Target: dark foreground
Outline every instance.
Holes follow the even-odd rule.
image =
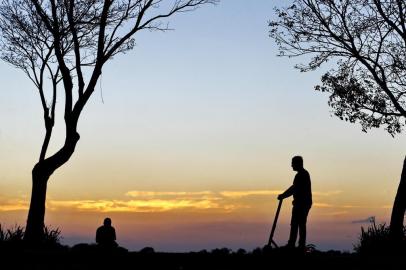
[[[1,253],[0,269],[67,269],[71,270],[92,269],[112,269],[116,270],[127,269],[175,269],[179,270],[194,269],[301,269],[342,269],[346,270],[359,269],[406,269],[406,256],[373,256],[365,257],[354,254],[348,254],[337,252],[316,252],[304,254],[283,250],[260,251],[249,253],[232,253],[219,250],[214,252],[180,253],[166,253],[154,252],[148,249],[141,252],[110,251],[110,252],[94,249],[80,249],[69,249],[50,251],[27,250],[18,252],[7,250]]]

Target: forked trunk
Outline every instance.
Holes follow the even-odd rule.
[[[24,239],[28,242],[34,244],[39,244],[43,240],[44,232],[44,222],[45,216],[47,183],[52,173],[68,161],[74,152],[77,143],[80,137],[78,133],[73,129],[68,132],[64,146],[56,153],[52,156],[41,161],[35,165],[32,171],[32,190],[31,199]],[[71,125],[76,128],[76,121]]]
[[[392,240],[396,244],[400,243],[404,237],[403,226],[406,207],[406,157],[403,164],[403,167],[399,185],[398,188],[393,207],[392,212],[390,224],[390,233]]]

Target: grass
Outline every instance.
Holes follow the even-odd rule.
[[[403,229],[403,234],[404,236],[400,244],[395,247],[392,242],[390,236],[390,228],[386,223],[376,224],[375,220],[372,220],[370,224],[367,228],[361,227],[361,233],[359,236],[358,243],[354,247],[354,251],[359,254],[363,255],[374,256],[385,256],[398,253],[404,253],[406,250],[406,228]]]
[[[23,227],[16,225],[14,227],[10,228],[4,228],[0,223],[0,243],[1,243],[15,242],[22,241],[24,236],[24,227]]]
[[[23,226],[15,225],[11,227],[7,228],[0,224],[0,249],[14,249],[21,250],[27,248],[27,243],[25,243],[24,238],[25,229]],[[61,232],[59,228],[54,229],[45,225],[44,230],[44,239],[39,248],[46,249],[57,249],[63,247],[61,243]]]

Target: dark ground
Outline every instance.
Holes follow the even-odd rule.
[[[151,248],[140,252],[128,252],[122,251],[108,252],[86,247],[64,249],[53,251],[47,251],[27,250],[18,252],[7,250],[3,250],[0,262],[0,269],[39,269],[43,270],[52,269],[70,270],[95,269],[175,269],[179,270],[194,269],[301,269],[327,269],[331,270],[340,269],[348,270],[363,269],[380,269],[384,270],[397,269],[406,269],[406,256],[373,256],[365,257],[354,254],[342,253],[334,251],[326,252],[317,252],[302,254],[295,252],[283,250],[273,250],[265,252],[260,250],[248,254],[240,253],[232,253],[221,250],[209,252],[185,253],[167,253],[153,252]]]

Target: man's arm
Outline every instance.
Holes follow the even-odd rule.
[[[293,185],[289,187],[286,191],[281,194],[278,195],[278,200],[281,200],[293,195],[295,187],[294,185]]]

